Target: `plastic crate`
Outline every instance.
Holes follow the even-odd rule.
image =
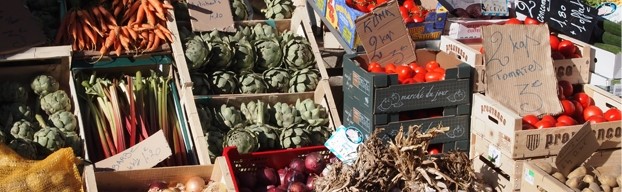
[[[327,161],[333,156],[325,146],[311,146],[309,147],[305,147],[299,148],[278,150],[261,152],[257,152],[246,154],[239,154],[236,147],[226,147],[223,151],[223,156],[225,157],[234,186],[236,191],[239,191],[236,175],[243,172],[247,172],[256,171],[267,166],[275,169],[279,169],[288,166],[291,160],[298,157],[305,157],[307,153],[318,152],[322,155],[324,160]]]

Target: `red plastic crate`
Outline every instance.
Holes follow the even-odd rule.
[[[310,146],[312,147],[307,147],[259,152],[255,152],[247,154],[239,154],[236,147],[226,147],[223,151],[223,155],[227,161],[227,165],[231,174],[232,180],[236,191],[239,191],[236,175],[242,172],[256,171],[267,166],[276,169],[280,169],[288,166],[291,160],[297,157],[305,157],[307,153],[318,152],[322,155],[324,160],[328,162],[330,158],[334,156],[325,146]]]

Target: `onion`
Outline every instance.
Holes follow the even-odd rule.
[[[156,181],[158,182],[154,182],[150,183],[149,187],[149,191],[153,190],[157,191],[158,190],[166,189],[168,185],[166,182],[160,181]]]
[[[255,172],[241,172],[238,177],[238,184],[241,186],[250,188],[254,188],[257,183],[257,180]]]
[[[272,168],[268,167],[267,167],[262,170],[257,172],[257,179],[260,185],[278,185],[279,183],[279,176],[276,170]]]
[[[273,186],[275,185],[271,185],[267,187],[267,192],[285,192],[287,191],[279,187]]]
[[[313,191],[314,189],[314,182],[317,177],[315,176],[309,176],[307,179],[306,185],[308,190]]]
[[[323,159],[322,155],[317,152],[307,154],[305,160],[305,167],[308,172],[317,174],[321,174],[324,169],[326,165]]]
[[[185,190],[188,192],[200,192],[204,189],[205,185],[206,185],[205,180],[200,177],[195,176],[190,178],[189,178],[185,184]]]
[[[290,192],[307,192],[309,191],[305,185],[306,184],[304,184],[300,182],[294,182],[290,185],[289,186],[287,191]]]
[[[289,167],[289,168],[303,173],[306,173],[305,162],[303,159],[299,158],[295,158],[290,162]]]
[[[285,182],[285,177],[289,169],[287,168],[285,169],[280,169],[277,171],[279,176],[280,182],[280,184],[284,184]]]
[[[306,182],[306,176],[304,173],[294,170],[289,170],[285,177],[285,181],[284,185],[287,186],[291,183],[298,182]]]

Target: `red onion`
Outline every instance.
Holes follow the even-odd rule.
[[[303,159],[299,158],[295,158],[290,162],[289,167],[289,168],[303,173],[306,173],[307,171],[305,167],[305,161]]]
[[[268,167],[264,168],[264,169],[257,172],[257,179],[259,183],[260,184],[265,186],[266,185],[278,185],[279,183],[279,176],[276,170],[272,168]]]
[[[256,173],[254,172],[241,172],[238,177],[238,185],[243,187],[254,188],[257,183]]]
[[[300,182],[294,182],[290,185],[289,186],[287,191],[290,192],[307,192],[309,191],[306,186],[306,185]]]
[[[314,189],[314,182],[317,177],[315,176],[309,176],[307,179],[306,185],[308,190],[313,191]]]
[[[286,186],[287,186],[291,183],[296,182],[306,182],[306,176],[304,173],[294,170],[289,170],[285,177],[285,183],[282,183]]]
[[[326,165],[323,159],[322,155],[317,152],[307,154],[305,160],[305,167],[308,172],[317,174],[321,174]]]
[[[277,171],[279,176],[280,182],[280,184],[284,184],[285,182],[285,177],[289,169],[287,168],[285,169],[280,169]]]
[[[160,181],[154,182],[150,183],[149,188],[150,192],[152,189],[157,191],[158,190],[166,189],[168,186],[169,185],[165,182]]]

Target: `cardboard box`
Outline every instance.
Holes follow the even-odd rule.
[[[357,10],[346,5],[345,0],[333,0],[335,3],[335,10],[337,21],[337,26],[333,26],[338,30],[340,34],[347,44],[347,49],[355,49],[361,45],[360,39],[356,33],[356,28],[355,23],[355,19],[365,14]]]
[[[590,71],[601,75],[604,77],[611,79],[617,79],[622,78],[622,52],[615,54],[605,50],[599,48],[591,45],[591,54],[594,55],[593,60],[593,65]]]
[[[326,16],[327,2],[329,0],[313,0],[313,3],[314,1],[316,7],[318,8],[318,12],[317,13],[319,17],[324,17]]]
[[[447,22],[443,36],[446,35],[453,39],[458,40],[474,40],[481,41],[481,26],[496,24],[502,25],[508,20],[506,19],[484,20],[469,19],[457,18],[449,18]]]

